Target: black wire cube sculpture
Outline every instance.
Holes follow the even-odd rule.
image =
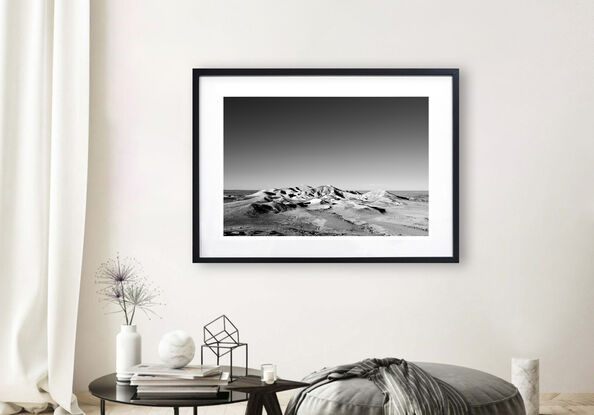
[[[248,344],[240,342],[239,337],[239,331],[237,328],[226,315],[222,315],[205,325],[203,329],[204,343],[201,347],[201,364],[204,364],[204,349],[207,348],[216,356],[216,364],[219,365],[222,357],[229,354],[230,378],[233,379],[233,351],[238,348],[245,347],[245,376],[248,376]]]

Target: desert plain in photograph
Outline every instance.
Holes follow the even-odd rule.
[[[326,185],[314,187],[310,186],[300,186],[253,191],[249,190],[227,190],[224,194],[224,236],[230,236],[428,236],[428,191],[390,191],[382,190],[368,191],[348,190]]]

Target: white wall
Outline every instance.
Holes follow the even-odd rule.
[[[224,312],[239,325],[243,339],[249,342],[252,363],[277,362],[281,375],[298,378],[314,369],[373,356],[453,363],[485,370],[508,379],[511,356],[541,357],[542,391],[594,391],[594,254],[594,142],[592,130],[594,1],[380,1],[320,0],[294,1],[106,1],[92,2],[91,115],[88,209],[78,332],[75,390],[83,390],[91,379],[114,369],[114,338],[120,322],[115,315],[105,315],[95,295],[94,274],[100,263],[117,252],[136,257],[164,290],[165,306],[160,320],[138,319],[146,360],[156,360],[156,346],[162,333],[175,328],[187,330],[199,340],[204,322]],[[461,71],[461,264],[191,264],[191,67],[285,67],[459,67]]]

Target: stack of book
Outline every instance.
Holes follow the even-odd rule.
[[[189,400],[221,398],[220,387],[228,384],[230,380],[229,372],[223,372],[220,366],[188,366],[178,369],[172,369],[159,365],[151,365],[141,364],[132,368],[133,375],[129,384],[137,387],[136,394],[136,400],[145,402],[149,400],[163,403],[168,400]]]

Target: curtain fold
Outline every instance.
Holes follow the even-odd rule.
[[[89,0],[6,0],[0,3],[0,317],[0,414],[16,413],[23,408],[36,413],[52,405],[59,412],[81,413],[72,392],[76,323],[81,272],[85,213],[88,146],[89,64]]]

